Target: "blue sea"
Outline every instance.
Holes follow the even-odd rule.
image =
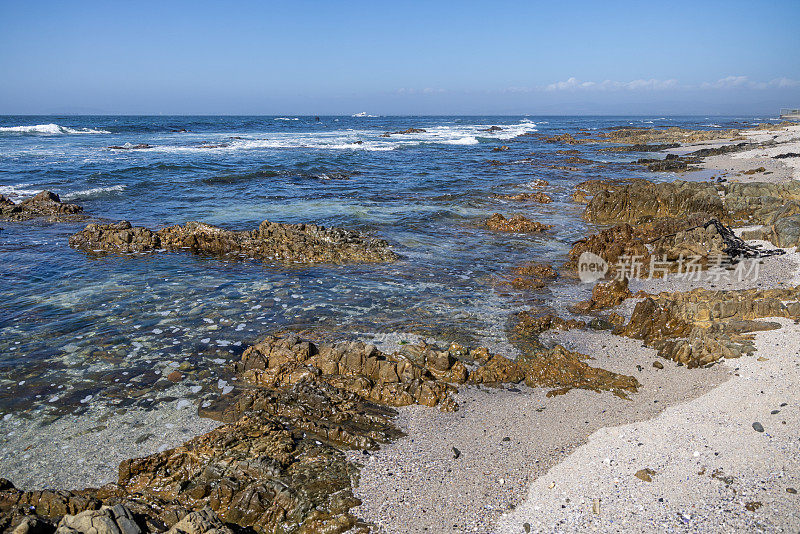
[[[68,238],[87,223],[0,222],[0,419],[16,415],[40,422],[95,406],[152,408],[179,395],[201,403],[231,388],[230,361],[238,359],[247,344],[273,331],[306,330],[377,340],[398,334],[485,346],[512,354],[517,349],[507,335],[512,313],[531,308],[560,312],[586,289],[567,279],[539,292],[519,292],[502,283],[521,262],[540,261],[562,264],[572,243],[591,230],[581,219],[582,206],[571,201],[574,184],[587,179],[653,175],[626,162],[653,155],[600,152],[597,145],[568,146],[544,142],[534,134],[593,132],[614,126],[687,126],[713,129],[769,120],[763,117],[391,117],[5,116],[0,117],[0,193],[18,201],[46,188],[83,207],[88,215],[105,220],[124,220],[152,228],[198,220],[233,229],[252,229],[265,219],[280,222],[310,222],[365,231],[387,239],[402,259],[392,265],[292,266],[222,260],[179,253],[93,257],[68,247]],[[552,231],[538,236],[488,232],[482,222],[494,212],[519,213],[554,226]],[[549,205],[497,199],[494,195],[532,191],[539,178],[550,184],[541,189],[554,199]],[[574,165],[556,151],[567,149],[609,165]],[[177,368],[191,371],[178,387],[163,378]],[[426,132],[381,136],[414,127]],[[125,149],[138,144],[151,145],[145,149]]]

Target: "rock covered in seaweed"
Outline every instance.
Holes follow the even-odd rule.
[[[57,194],[47,191],[42,191],[34,196],[17,203],[0,194],[0,220],[20,221],[43,217],[53,221],[74,220],[84,218],[82,206],[62,202]]]
[[[89,224],[85,229],[70,237],[70,245],[88,252],[132,253],[159,250],[187,250],[197,253],[217,256],[306,263],[370,263],[395,261],[397,257],[384,240],[369,237],[358,232],[337,228],[327,228],[312,224],[287,224],[264,221],[256,230],[248,231],[228,230],[198,222],[190,222],[153,231],[142,227],[135,227],[126,221],[110,224]]]

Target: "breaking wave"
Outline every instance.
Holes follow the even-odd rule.
[[[48,124],[20,126],[6,127],[0,127],[0,133],[17,134],[51,135],[70,134],[107,134],[111,132],[105,130],[86,128],[71,128],[52,123]]]
[[[67,193],[59,197],[63,200],[70,200],[85,199],[104,195],[105,193],[121,191],[126,189],[126,185],[122,184],[113,186],[92,188],[85,190]]]

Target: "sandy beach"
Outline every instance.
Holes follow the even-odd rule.
[[[459,394],[462,410],[450,415],[414,407],[402,409],[400,421],[408,436],[370,456],[352,454],[363,465],[356,494],[364,502],[357,512],[383,532],[631,532],[759,530],[766,532],[796,531],[800,523],[800,504],[795,490],[800,486],[797,434],[800,413],[796,392],[800,386],[800,326],[782,319],[780,330],[756,333],[756,355],[727,361],[705,369],[687,369],[665,361],[661,370],[652,367],[658,356],[639,342],[607,333],[580,331],[551,334],[549,340],[595,357],[591,364],[637,377],[643,387],[628,400],[577,390],[555,397],[546,398],[545,391],[526,388],[466,390]],[[775,147],[706,158],[701,167],[730,180],[784,182],[797,178],[797,158],[773,159],[775,155],[798,150],[800,126],[774,132],[745,132],[751,142],[775,141]],[[762,259],[758,281],[689,282],[673,278],[631,281],[631,290],[651,293],[709,289],[792,287],[800,282],[797,251],[789,249],[785,255]],[[638,299],[629,299],[615,311],[628,317]],[[704,142],[667,151],[684,154],[710,145]],[[652,469],[649,482],[636,477],[637,471]],[[767,249],[775,248],[770,242],[750,241]],[[744,176],[743,171],[761,167],[766,170]],[[763,431],[754,430],[753,423],[762,424]],[[454,459],[453,446],[461,453]]]

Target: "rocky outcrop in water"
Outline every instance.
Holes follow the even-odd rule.
[[[508,219],[500,213],[495,213],[485,222],[486,226],[493,231],[523,233],[538,233],[543,232],[552,228],[552,226],[534,221],[522,215],[515,215]]]
[[[76,220],[84,218],[82,206],[62,202],[57,194],[47,191],[42,191],[34,196],[17,203],[0,194],[0,220],[20,221],[38,218],[46,218],[53,221]]]
[[[195,253],[230,258],[248,258],[270,261],[306,263],[370,263],[395,261],[397,257],[386,241],[369,237],[360,233],[339,228],[327,228],[311,224],[285,224],[265,221],[254,231],[233,231],[198,222],[191,222],[154,231],[141,227],[134,227],[127,221],[110,224],[90,224],[82,231],[70,237],[69,245],[90,253],[122,253],[151,252],[157,250],[188,250]]]
[[[404,135],[421,133],[425,133],[426,131],[425,129],[412,127],[402,131],[387,132],[381,135],[381,137],[389,137],[392,135]]]

